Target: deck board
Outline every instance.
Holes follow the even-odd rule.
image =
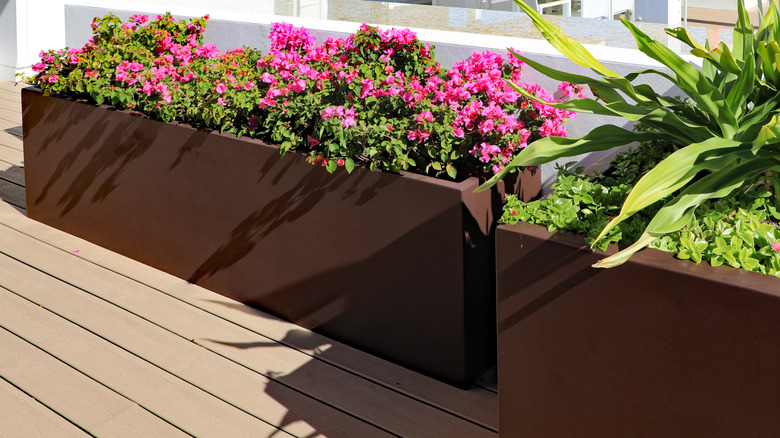
[[[293,433],[304,436],[316,431],[309,425],[301,422],[284,424],[296,412],[316,413],[324,422],[318,427],[336,429],[327,431],[333,433],[343,429],[359,431],[364,424],[286,388],[273,385],[263,375],[236,364],[199,346],[194,337],[182,337],[155,324],[144,306],[162,306],[156,311],[176,318],[187,319],[189,315],[180,313],[159,298],[165,296],[133,287],[117,276],[118,288],[111,291],[100,290],[101,298],[89,293],[89,282],[63,280],[52,276],[36,276],[36,269],[20,262],[16,267],[0,262],[0,285],[59,315],[66,315],[72,322],[160,368],[211,393],[267,422],[292,429]],[[25,245],[31,252],[9,251],[3,246],[3,253],[10,252],[25,263],[33,263],[39,269],[48,262],[61,265],[63,270],[74,270],[74,276],[87,275],[93,277],[100,269],[85,273],[77,264],[67,262],[66,258],[79,263],[78,258],[60,251],[52,256],[40,242],[32,241]],[[21,241],[0,230],[0,240],[15,249]],[[117,302],[131,303],[129,311],[107,302],[104,298]],[[374,436],[381,436],[380,432],[371,427],[365,427]],[[277,391],[270,396],[265,389],[270,385]],[[42,250],[38,257],[24,257]],[[30,278],[35,278],[39,286],[31,285]],[[276,355],[267,355],[273,363]],[[38,259],[47,259],[41,264]]]
[[[7,330],[28,341],[82,373],[110,388],[117,393],[131,400],[175,426],[194,436],[216,436],[222,434],[251,437],[258,433],[271,434],[277,429],[241,411],[208,393],[176,377],[86,330],[51,312],[42,306],[38,306],[9,291],[0,290],[0,325]],[[11,269],[19,262],[0,258],[0,263],[9,263]],[[59,291],[48,289],[54,293]]]
[[[0,377],[37,399],[87,432],[94,435],[122,437],[153,436],[187,436],[184,433],[127,399],[89,378],[6,330],[0,328]]]
[[[47,407],[4,380],[0,379],[0,423],[0,430],[5,438],[47,438],[51,437],[72,438],[89,437],[89,435]],[[34,417],[34,421],[29,420]]]
[[[468,390],[455,388],[279,319],[25,217],[19,88],[0,80],[0,200],[0,281],[0,329],[5,337],[15,339],[17,362],[34,361],[67,381],[48,389],[45,384],[32,383],[31,376],[20,376],[7,359],[0,367],[0,397],[23,401],[32,406],[21,421],[63,424],[89,424],[88,432],[97,436],[115,436],[113,429],[136,418],[153,418],[144,424],[213,437],[204,418],[192,418],[190,411],[209,412],[222,419],[237,417],[235,424],[260,424],[256,431],[263,436],[285,436],[372,437],[395,436],[422,437],[497,437],[497,400],[494,375]],[[57,404],[64,387],[80,398],[96,392],[101,397],[120,397],[126,404],[124,410],[109,415],[99,427],[83,419],[86,400],[69,409]],[[10,436],[34,436],[18,426],[10,426]],[[128,376],[137,376],[147,384],[137,386],[127,384]],[[148,431],[134,436],[169,436],[164,432]],[[166,406],[171,399],[184,400],[181,406]],[[105,368],[118,370],[112,376]]]

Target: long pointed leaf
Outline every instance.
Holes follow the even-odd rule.
[[[755,79],[754,62],[752,57],[746,59],[746,61],[742,71],[733,85],[727,96],[727,101],[729,106],[737,119],[739,120],[746,111],[746,106],[747,100],[752,92],[755,85]]]
[[[780,115],[775,114],[770,121],[770,122],[763,126],[760,131],[754,142],[751,150],[754,154],[761,149],[764,145],[779,143],[780,141]]]
[[[714,64],[722,70],[732,73],[737,74],[742,70],[737,63],[734,56],[725,43],[721,42],[714,50],[709,50],[697,48],[690,51],[692,55],[710,60]]]
[[[637,212],[670,195],[692,180],[701,170],[708,170],[719,169],[732,163],[737,159],[751,156],[750,152],[744,149],[744,144],[739,142],[718,137],[714,137],[699,143],[690,145],[676,151],[663,160],[640,179],[631,191],[624,202],[619,215],[612,220],[602,231],[595,241],[600,239],[621,222]]]
[[[580,75],[564,72],[542,65],[519,54],[510,49],[510,52],[516,57],[531,67],[543,74],[555,80],[569,82],[582,85],[588,85],[598,95],[596,96],[607,102],[612,102],[620,100],[624,100],[623,96],[614,90],[614,86],[607,82],[601,80],[597,80],[587,76]]]
[[[677,75],[679,86],[693,93],[693,98],[702,109],[713,116],[725,138],[731,138],[736,132],[737,122],[724,97],[707,79],[702,73],[675,53],[663,45],[652,39],[627,20],[622,19],[623,24],[634,34],[639,50],[665,65]]]
[[[693,49],[699,49],[706,50],[706,48],[695,42],[690,34],[686,28],[682,27],[678,27],[673,29],[669,28],[665,29],[665,32],[669,35],[682,42],[686,44]]]
[[[613,125],[600,125],[582,138],[546,137],[534,141],[521,151],[507,164],[505,168],[475,190],[477,192],[486,190],[501,180],[511,171],[519,167],[539,165],[564,157],[574,156],[597,151],[601,151],[628,144],[635,141],[641,142],[665,138],[661,135],[653,132],[639,132],[629,131]]]
[[[512,87],[522,95],[528,98],[545,104],[558,109],[582,113],[622,117],[635,122],[640,121],[647,126],[656,128],[668,134],[669,138],[673,139],[682,144],[696,143],[715,135],[711,131],[700,125],[687,122],[669,110],[663,107],[649,108],[629,104],[622,101],[604,104],[592,99],[578,99],[562,102],[547,102],[529,93],[521,87],[510,83]]]
[[[632,255],[649,244],[656,238],[668,233],[679,230],[688,223],[699,205],[708,199],[721,198],[767,170],[780,170],[780,159],[769,155],[765,154],[744,161],[739,164],[711,174],[692,184],[684,190],[672,201],[663,206],[656,214],[647,227],[640,239],[629,247],[596,263],[593,267],[608,268],[622,264]]]
[[[780,45],[778,45],[777,41],[771,41],[769,42],[759,42],[756,48],[756,52],[761,60],[761,70],[764,74],[765,80],[776,86],[780,85],[780,74],[777,69],[776,56],[780,51]]]
[[[755,37],[753,31],[754,29],[744,5],[743,0],[737,1],[738,19],[734,26],[733,37],[733,53],[736,58],[744,60],[749,57],[753,57]]]
[[[521,0],[513,0],[531,19],[533,23],[542,34],[548,42],[562,54],[579,65],[590,68],[602,75],[606,77],[619,77],[619,75],[606,67],[599,62],[577,41],[569,37],[559,29],[557,29],[541,17],[537,11]]]

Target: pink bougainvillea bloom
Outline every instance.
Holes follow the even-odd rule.
[[[300,93],[304,91],[306,87],[306,81],[302,79],[300,79],[290,83],[289,87],[291,91],[298,93]]]
[[[44,62],[39,62],[37,63],[32,65],[32,70],[38,72],[42,71],[46,69],[46,64],[42,63]]]
[[[337,164],[339,167],[344,166],[345,162],[345,160],[341,158],[337,159]]]
[[[772,246],[772,250],[776,252],[780,252],[780,241],[777,241],[773,242],[771,246]]]
[[[433,116],[431,112],[431,111],[426,110],[421,113],[421,114],[417,115],[417,120],[418,124],[423,124],[426,122],[433,122]]]
[[[227,90],[227,86],[223,83],[218,83],[215,89],[216,92],[221,94],[225,92]]]
[[[149,20],[149,16],[147,15],[136,14],[132,16],[131,15],[130,20],[139,25],[141,25],[145,23]]]
[[[258,116],[253,116],[248,119],[248,126],[250,130],[256,130],[258,126],[257,125],[256,123],[258,119]]]
[[[348,108],[343,111],[343,116],[344,118],[339,122],[345,127],[356,126],[357,124],[355,118],[355,110],[352,108]]]
[[[227,101],[226,101],[222,97],[218,98],[218,103],[223,106],[227,106]]]

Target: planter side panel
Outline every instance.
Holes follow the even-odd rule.
[[[497,232],[498,276],[498,328],[500,431],[502,438],[523,437],[605,437],[609,436],[654,437],[670,436],[700,437],[780,436],[780,418],[776,413],[780,395],[780,279],[727,268],[719,269],[676,260],[669,254],[646,249],[621,267],[604,271],[589,267],[604,254],[592,254],[581,239],[561,234],[552,236],[540,227],[522,224],[510,227],[500,226]]]
[[[31,91],[23,92],[26,179],[29,216],[240,301],[261,308],[289,320],[439,378],[464,386],[494,363],[495,351],[483,346],[494,344],[491,281],[483,282],[483,289],[465,291],[464,284],[473,276],[491,279],[490,272],[468,273],[463,264],[469,253],[492,253],[491,227],[482,224],[496,209],[490,201],[472,224],[464,219],[471,214],[463,196],[476,188],[476,182],[448,183],[417,176],[403,177],[358,169],[350,175],[342,171],[330,176],[323,168],[309,165],[299,153],[279,157],[278,149],[253,140],[197,130],[184,125],[166,124],[128,113],[43,96]],[[476,230],[477,249],[465,244],[464,228]],[[466,336],[466,326],[475,327],[474,335]],[[477,300],[477,306],[467,306],[469,299]]]

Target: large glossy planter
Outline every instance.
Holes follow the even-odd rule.
[[[475,194],[476,178],[456,183],[412,174],[396,175],[359,169],[348,175],[343,169],[332,175],[323,168],[307,163],[304,155],[291,153],[281,157],[277,148],[255,140],[151,120],[137,114],[47,96],[27,88],[22,95],[28,216],[250,305],[427,374],[458,385],[467,385],[495,363],[495,312],[494,218],[502,198],[497,191]],[[520,186],[525,197],[537,195],[540,185],[538,175],[526,174]]]
[[[605,254],[592,254],[581,237],[568,233],[551,234],[537,225],[522,224],[498,227],[497,234],[497,301],[500,432],[501,438],[528,437],[633,437],[780,437],[780,279],[726,267],[717,267],[674,259],[672,255],[655,250],[642,250],[621,267],[605,270],[590,267]]]

